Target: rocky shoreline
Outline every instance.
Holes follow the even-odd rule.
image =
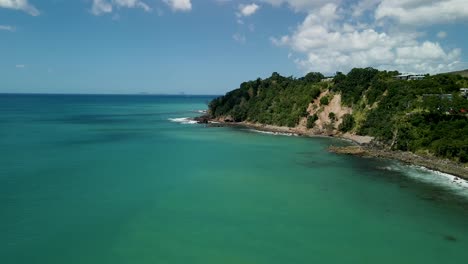
[[[354,145],[352,146],[342,147],[330,146],[328,151],[339,154],[352,155],[356,156],[389,159],[397,160],[406,164],[420,166],[432,170],[438,171],[456,176],[468,180],[468,168],[462,164],[452,161],[431,156],[422,156],[409,152],[383,149],[366,145]]]
[[[333,153],[366,157],[390,159],[399,161],[411,165],[419,166],[449,174],[468,180],[468,167],[466,165],[449,160],[427,155],[423,156],[415,154],[411,152],[389,150],[376,144],[375,145],[372,137],[355,135],[351,134],[331,133],[318,132],[313,130],[309,130],[299,127],[293,128],[243,122],[236,122],[217,119],[213,120],[206,116],[194,118],[198,123],[205,124],[210,127],[243,127],[273,133],[290,134],[309,137],[330,137],[343,139],[352,142],[353,145],[344,147],[330,146],[328,150]]]

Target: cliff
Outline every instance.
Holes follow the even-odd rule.
[[[468,100],[460,94],[460,87],[468,87],[468,79],[459,75],[445,74],[431,76],[427,75],[423,80],[407,81],[394,78],[399,72],[380,71],[370,68],[354,69],[347,74],[337,73],[333,79],[328,79],[319,73],[310,73],[300,78],[284,77],[275,72],[270,78],[241,83],[240,87],[212,101],[209,105],[209,118],[217,121],[253,125],[260,128],[267,126],[281,130],[306,135],[324,135],[345,137],[369,144],[373,138],[372,145],[380,149],[412,152],[422,156],[436,157],[467,165],[468,159]]]

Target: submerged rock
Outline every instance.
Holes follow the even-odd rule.
[[[448,241],[455,242],[457,241],[457,238],[453,236],[449,235],[444,235],[444,239]]]

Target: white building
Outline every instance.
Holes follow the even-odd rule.
[[[421,74],[401,74],[393,77],[395,78],[393,79],[402,80],[421,80],[425,78],[425,75]]]
[[[322,82],[331,82],[335,79],[332,77],[328,78],[325,78],[320,81]]]
[[[468,98],[468,88],[460,88],[461,95]]]

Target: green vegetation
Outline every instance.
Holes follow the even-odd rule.
[[[372,68],[352,69],[348,74],[337,73],[332,83],[319,82],[324,76],[319,73],[310,73],[302,78],[284,77],[275,72],[271,77],[243,83],[240,87],[210,102],[210,113],[213,117],[230,116],[236,121],[246,121],[293,127],[297,125],[302,118],[307,118],[307,128],[314,127],[317,116],[309,116],[307,109],[308,105],[320,96],[321,92],[329,90],[332,94],[341,94],[343,104],[353,108],[353,114],[344,115],[338,130],[342,132],[351,132],[362,135],[371,135],[392,149],[427,153],[468,163],[468,100],[460,95],[459,88],[468,86],[468,78],[453,74],[444,74],[428,76],[423,80],[415,81],[403,81],[392,78],[399,72],[378,71]],[[328,105],[333,96],[327,95],[320,99],[321,107]],[[330,113],[329,118],[336,121],[335,114]],[[312,109],[316,110],[318,106],[314,104]]]
[[[331,121],[334,122],[336,120],[336,116],[335,113],[331,112],[330,112],[328,116]]]
[[[460,75],[464,77],[468,77],[468,69],[464,69],[466,70],[452,72],[448,73],[451,74]]]
[[[307,118],[307,122],[306,127],[309,129],[313,128],[315,126],[315,122],[319,119],[318,118],[317,114],[313,114],[315,115],[310,116]]]
[[[327,106],[329,103],[329,97],[327,96],[325,96],[320,99],[320,104],[323,106]]]
[[[232,91],[223,96],[213,100],[209,105],[211,114],[215,117],[230,115],[235,121],[247,121],[284,126],[288,126],[293,127],[297,125],[301,117],[307,117],[307,108],[310,103],[320,95],[320,92],[324,84],[319,82],[323,75],[317,73],[309,74],[305,78],[296,79],[292,77],[285,77],[281,76],[277,73],[273,73],[271,77],[264,80],[259,79],[241,84],[240,88]]]
[[[343,132],[347,132],[352,130],[354,128],[355,122],[354,117],[350,114],[346,114],[343,116],[343,120],[339,127],[338,126],[339,131]]]

